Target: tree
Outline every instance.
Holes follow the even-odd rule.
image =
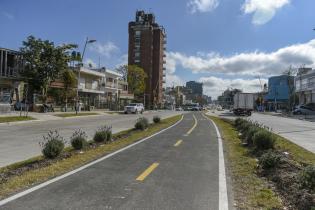
[[[77,65],[79,62],[82,62],[81,55],[81,53],[76,51],[72,51],[71,53],[70,60],[70,65],[73,67],[75,67],[77,61]]]
[[[132,65],[128,66],[128,82],[129,90],[131,90],[137,98],[141,97],[145,90],[146,84],[145,86],[145,81],[147,77],[147,75],[142,68],[139,67],[135,65]]]
[[[23,42],[23,46],[21,49],[25,63],[25,67],[22,75],[27,79],[33,90],[38,92],[42,94],[43,99],[46,103],[47,93],[50,83],[60,76],[61,73],[68,68],[68,63],[70,62],[71,58],[68,51],[78,46],[71,44],[66,44],[59,46],[55,46],[54,43],[47,40],[36,39],[34,36],[29,36],[26,41]]]
[[[128,71],[128,65],[120,65],[120,66],[116,68],[116,71],[121,74],[123,75],[123,80],[126,81],[127,81]]]
[[[284,73],[282,74],[287,76],[288,94],[288,111],[292,111],[293,108],[297,101],[296,100],[295,88],[294,79],[295,74],[296,76],[297,70],[293,69],[291,65],[289,68],[289,69],[283,72]]]
[[[77,80],[76,76],[74,72],[68,69],[67,69],[63,71],[61,75],[61,80],[63,81],[64,87],[63,92],[64,92],[65,106],[65,111],[67,111],[67,109],[68,99],[69,95],[73,95],[73,88],[75,88],[77,84]]]

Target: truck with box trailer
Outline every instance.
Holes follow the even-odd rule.
[[[233,113],[238,116],[243,115],[251,116],[249,115],[251,115],[253,110],[254,110],[254,94],[252,93],[236,93],[234,96],[233,100],[234,102],[233,109]]]

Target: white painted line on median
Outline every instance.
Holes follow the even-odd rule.
[[[202,114],[205,118],[211,121],[215,128],[217,136],[219,149],[219,209],[222,210],[227,210],[229,209],[228,202],[228,197],[226,181],[225,165],[223,149],[222,140],[220,132],[217,126],[213,120],[208,118],[203,114]]]
[[[55,182],[72,175],[85,169],[100,162],[113,156],[130,148],[147,140],[155,136],[160,134],[173,127],[180,123],[183,119],[183,114],[181,118],[179,121],[172,125],[154,134],[134,143],[116,151],[103,157],[85,165],[78,168],[65,174],[52,179],[42,183],[38,185],[21,192],[7,198],[0,201],[0,206],[2,206],[9,202],[10,202],[24,196],[44,187]]]

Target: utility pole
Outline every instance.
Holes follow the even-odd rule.
[[[83,50],[82,56],[81,57],[81,61],[78,66],[78,77],[77,88],[76,99],[77,97],[76,104],[76,114],[78,114],[79,104],[79,94],[80,78],[80,70],[82,66],[83,68],[83,60],[87,44],[92,43],[97,41],[92,39],[90,40],[87,36]]]

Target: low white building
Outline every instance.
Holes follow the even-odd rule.
[[[90,69],[82,67],[80,71],[79,93],[80,100],[84,105],[86,107],[109,109],[117,110],[122,109],[122,107],[134,99],[134,96],[128,92],[128,83],[122,79],[122,75],[115,71],[103,68],[99,69]]]
[[[128,83],[122,79],[123,75],[115,71],[110,70],[108,69],[103,70],[103,71],[105,75],[105,87],[104,85],[105,96],[107,100],[109,108],[112,109],[123,109],[123,107],[129,103],[134,99],[134,95],[130,93],[129,92],[128,87]]]

